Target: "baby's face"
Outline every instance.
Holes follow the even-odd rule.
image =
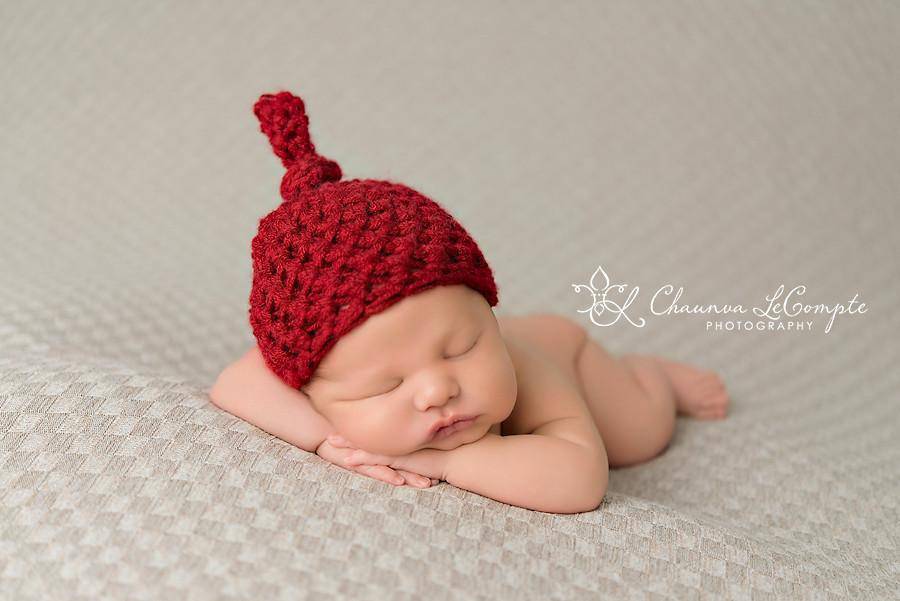
[[[315,407],[352,445],[372,453],[401,456],[426,447],[447,450],[481,439],[494,424],[502,422],[511,414],[516,399],[517,387],[515,371],[493,311],[482,295],[465,285],[435,287],[405,298],[385,310],[370,317],[338,340],[319,365],[312,380],[301,388]],[[467,427],[439,439],[432,439],[430,429],[438,420],[457,415],[477,415]]]

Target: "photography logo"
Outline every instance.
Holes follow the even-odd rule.
[[[824,304],[810,304],[803,301],[807,289],[805,285],[796,285],[788,291],[783,283],[770,295],[765,297],[766,303],[748,308],[740,304],[678,304],[685,290],[680,285],[676,291],[672,284],[665,284],[656,290],[649,301],[649,312],[656,316],[680,314],[705,315],[728,315],[726,319],[715,319],[708,317],[705,321],[707,331],[811,331],[817,321],[808,316],[825,315],[830,316],[824,329],[825,334],[830,332],[837,315],[859,315],[867,312],[866,304],[857,302],[858,292],[846,303]],[[644,327],[647,321],[642,317],[634,319],[628,313],[638,313],[637,298],[640,290],[639,286],[630,287],[626,284],[612,284],[605,270],[599,264],[586,284],[571,284],[576,293],[588,293],[591,305],[577,312],[589,314],[592,324],[603,327],[611,326],[622,319],[636,327]]]

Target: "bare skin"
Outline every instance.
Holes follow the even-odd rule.
[[[625,354],[617,358],[611,355],[578,324],[564,317],[552,314],[499,317],[505,336],[514,336],[540,349],[548,360],[553,361],[578,385],[606,447],[610,467],[623,467],[644,462],[658,455],[671,441],[676,414],[702,419],[720,419],[726,416],[729,397],[720,377],[713,372],[656,356],[635,354]]]
[[[658,357],[628,354],[615,359],[572,320],[553,314],[496,317],[482,297],[464,286],[438,288],[411,296],[373,317],[341,339],[318,366],[328,378],[319,378],[298,391],[286,386],[268,370],[256,346],[223,371],[209,395],[216,405],[287,441],[343,467],[390,483],[426,487],[440,480],[519,506],[562,513],[594,509],[605,493],[608,468],[632,465],[656,457],[670,442],[677,413],[701,419],[724,418],[729,397],[715,373]],[[440,418],[467,413],[480,414],[472,425],[437,441],[428,438],[428,429]],[[369,363],[383,366],[387,371],[368,370]]]

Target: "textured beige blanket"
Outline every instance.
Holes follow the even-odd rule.
[[[0,7],[0,165],[0,599],[442,599],[897,599],[900,579],[900,326],[897,301],[900,296],[900,9],[896,3],[399,3],[309,4],[65,2]],[[253,343],[246,316],[250,277],[249,244],[259,218],[275,206],[282,171],[249,109],[260,93],[282,88],[306,96],[315,143],[351,177],[396,178],[443,203],[472,231],[498,275],[501,314],[551,310],[577,319],[611,350],[661,353],[722,371],[733,395],[732,414],[723,422],[680,421],[670,449],[649,463],[612,473],[607,500],[593,513],[558,516],[511,507],[446,484],[426,490],[392,487],[331,465],[213,407],[205,395],[219,369]],[[684,288],[679,304],[729,303],[763,307],[779,287],[805,286],[804,304],[867,303],[867,313],[834,317],[814,313],[778,321],[812,321],[812,330],[749,330],[740,324],[757,316],[649,313],[650,296],[665,283]],[[629,316],[646,318],[646,325],[595,325],[580,310],[590,302],[571,285],[585,283],[599,263],[615,283],[641,287]]]

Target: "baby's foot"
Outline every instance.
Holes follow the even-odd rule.
[[[675,392],[678,412],[700,419],[721,419],[726,416],[729,399],[726,389],[720,377],[714,372],[697,368],[687,364],[656,357],[671,382]]]

